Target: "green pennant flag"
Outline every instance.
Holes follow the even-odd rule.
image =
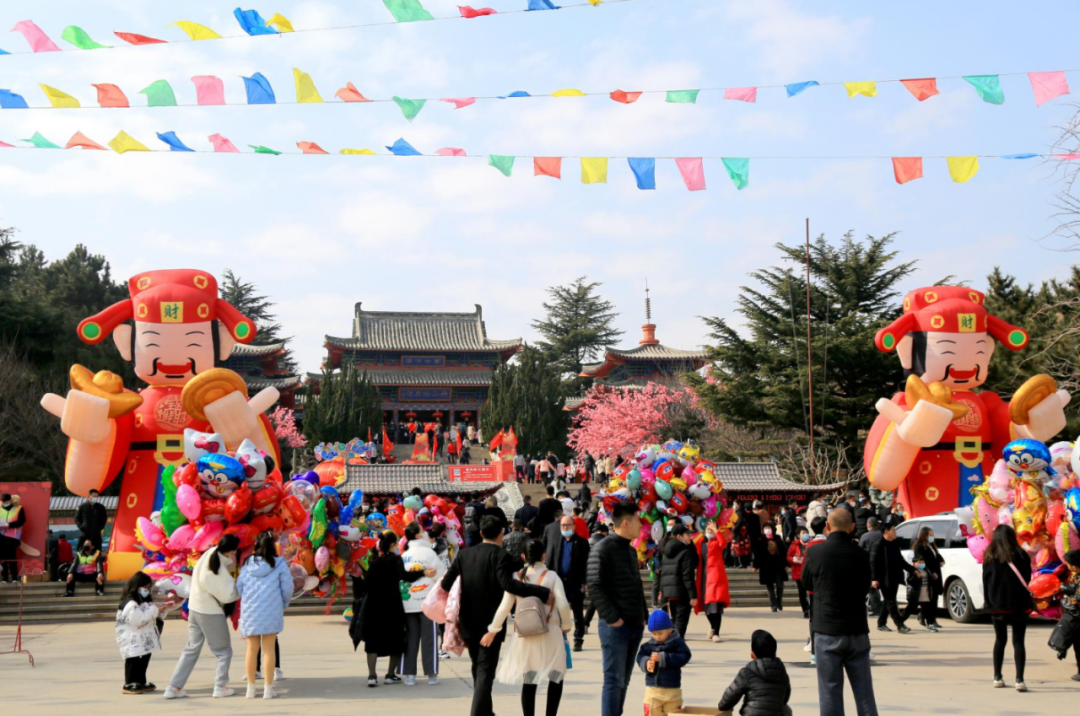
[[[426,103],[426,99],[405,99],[397,96],[393,96],[393,101],[398,105],[406,119],[411,122],[419,113]]]
[[[21,140],[30,143],[36,148],[59,149],[60,147],[43,137],[39,132],[35,132],[33,136],[29,139]]]
[[[247,145],[254,150],[254,153],[262,154],[281,155],[282,152],[260,145],[259,146],[253,145]]]
[[[489,165],[493,166],[499,170],[505,176],[510,177],[515,158],[514,156],[496,155],[489,155]]]
[[[666,95],[666,102],[671,103],[695,103],[700,90],[695,89],[693,90],[686,90],[668,91]]]
[[[433,16],[420,4],[419,0],[383,0],[384,4],[394,17],[397,22],[409,22],[429,20],[433,20]]]
[[[981,99],[988,103],[999,105],[1004,104],[1004,94],[1000,84],[999,75],[979,75],[975,76],[964,76],[963,79],[967,81],[974,87]]]
[[[170,84],[165,80],[157,80],[147,87],[138,92],[147,96],[148,106],[152,107],[163,106],[177,106],[176,98]]]
[[[748,186],[749,180],[749,158],[722,158],[722,162],[736,188],[741,190]]]
[[[72,25],[65,28],[62,33],[61,38],[65,41],[80,49],[86,50],[99,49],[106,49],[112,47],[95,42],[82,28]]]

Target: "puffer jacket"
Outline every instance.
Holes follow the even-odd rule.
[[[260,557],[252,557],[243,564],[236,585],[237,590],[242,601],[239,629],[243,637],[277,634],[284,629],[284,611],[290,603],[293,591],[293,581],[284,559],[276,558],[272,567]]]
[[[741,669],[733,682],[725,691],[718,705],[719,711],[732,711],[741,699],[744,701],[739,713],[743,716],[783,716],[785,707],[791,695],[790,681],[783,662],[777,658],[760,658],[751,662]]]
[[[402,582],[402,590],[408,589],[408,597],[404,602],[404,609],[406,613],[420,613],[422,609],[422,604],[433,586],[441,580],[447,570],[445,563],[439,558],[430,542],[422,538],[411,540],[402,556],[402,560],[406,570],[413,571],[417,569],[424,570],[429,568],[437,570],[434,578],[422,577],[411,584]]]
[[[637,656],[637,664],[645,674],[646,685],[650,687],[663,688],[681,688],[681,669],[691,660],[691,652],[682,636],[674,629],[665,642],[660,642],[655,639],[651,639],[641,644]],[[654,652],[660,654],[659,662],[653,672],[648,671],[647,664]]]
[[[696,596],[696,583],[695,574],[698,560],[695,548],[672,537],[664,547],[663,556],[663,568],[660,578],[660,588],[662,596],[666,599],[677,599],[685,601]]]
[[[622,620],[630,627],[643,627],[647,618],[647,607],[636,554],[628,539],[613,533],[604,539],[590,552],[587,571],[588,594],[600,617],[609,624]]]
[[[129,597],[117,611],[115,629],[117,642],[121,655],[124,659],[144,656],[161,649],[160,636],[158,627],[159,609],[151,602]]]

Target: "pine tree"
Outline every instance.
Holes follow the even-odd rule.
[[[268,345],[281,342],[288,344],[291,338],[281,336],[281,327],[274,312],[274,302],[264,295],[260,294],[254,284],[245,282],[234,274],[230,269],[226,269],[219,285],[220,296],[235,307],[244,315],[253,320],[257,328],[257,334],[252,343],[256,345]],[[290,373],[295,373],[297,366],[290,348],[286,347],[284,355],[279,360],[280,365]]]
[[[543,351],[526,345],[513,362],[501,366],[494,372],[488,403],[484,410],[485,435],[493,436],[501,429],[513,428],[518,438],[518,452],[529,455],[544,452],[565,453],[569,414],[563,410],[564,395],[559,368],[551,363]]]
[[[309,443],[332,442],[348,442],[357,436],[365,440],[369,428],[373,434],[378,433],[382,424],[382,413],[381,400],[377,390],[365,372],[359,371],[350,363],[334,373],[324,369],[320,382],[318,395],[309,395],[305,407],[303,432]]]
[[[585,381],[577,378],[584,364],[597,361],[603,356],[605,349],[616,344],[622,333],[613,325],[618,315],[612,303],[600,297],[595,290],[602,285],[598,282],[587,283],[586,277],[579,277],[570,285],[548,287],[547,292],[552,301],[543,303],[547,316],[542,320],[533,321],[532,325],[544,337],[538,344],[550,362],[559,368],[572,385],[569,392],[577,393]]]

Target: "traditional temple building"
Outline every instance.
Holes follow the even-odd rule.
[[[470,313],[416,312],[375,312],[362,310],[361,303],[356,303],[351,337],[326,336],[324,345],[328,352],[326,367],[336,369],[345,361],[364,371],[379,391],[388,420],[407,422],[412,416],[421,422],[466,422],[479,424],[495,368],[509,360],[522,346],[521,339],[495,340],[488,338],[480,304]]]
[[[285,408],[296,409],[296,390],[302,386],[303,377],[289,373],[279,362],[285,353],[285,344],[281,342],[267,345],[254,345],[236,344],[231,355],[221,366],[230,369],[241,375],[247,384],[249,394],[253,394],[267,387],[275,387],[282,393],[278,403]]]
[[[624,349],[608,348],[601,362],[583,365],[580,376],[594,378],[594,385],[610,388],[639,388],[650,382],[675,385],[679,383],[681,375],[698,370],[706,364],[709,355],[703,350],[689,351],[662,345],[656,337],[656,326],[651,320],[651,302],[646,288],[646,315],[647,323],[642,326],[643,336],[636,347]],[[565,410],[576,410],[583,400],[583,396],[567,399]]]

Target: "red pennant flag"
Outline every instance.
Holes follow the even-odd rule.
[[[931,97],[939,94],[935,78],[925,78],[921,79],[913,79],[901,80],[902,84],[908,89],[915,98],[921,102]]]
[[[384,456],[392,454],[394,446],[389,437],[385,427],[384,426],[382,430],[383,442],[383,452]]]
[[[362,95],[351,82],[347,82],[346,87],[338,90],[335,94],[340,100],[347,102],[368,102],[372,101]]]
[[[561,157],[534,157],[534,176],[548,176],[556,178],[561,178]]]
[[[502,445],[505,435],[504,431],[500,430],[495,436],[492,440],[490,444],[490,450],[495,451],[498,447]]]
[[[303,154],[329,154],[326,150],[322,149],[316,142],[298,142],[297,145]],[[368,441],[371,442],[370,429],[369,429]]]
[[[105,147],[90,139],[81,132],[76,132],[69,141],[65,147],[65,149],[71,149],[77,147],[85,149],[100,150],[106,150]]]
[[[470,6],[457,6],[460,12],[462,17],[468,19],[496,14],[495,10],[491,8],[485,8],[475,9]]]
[[[164,44],[168,41],[145,36],[140,34],[121,32],[115,32],[114,34],[123,41],[133,45]]]
[[[610,98],[615,101],[626,104],[630,104],[636,102],[641,97],[642,92],[638,91],[632,92],[628,92],[620,90],[616,90],[610,93]]]
[[[99,106],[103,107],[122,108],[130,107],[128,99],[120,88],[113,84],[94,84],[93,86],[97,89]]]
[[[898,184],[903,184],[923,177],[923,162],[922,157],[893,157],[893,162],[895,179]]]

